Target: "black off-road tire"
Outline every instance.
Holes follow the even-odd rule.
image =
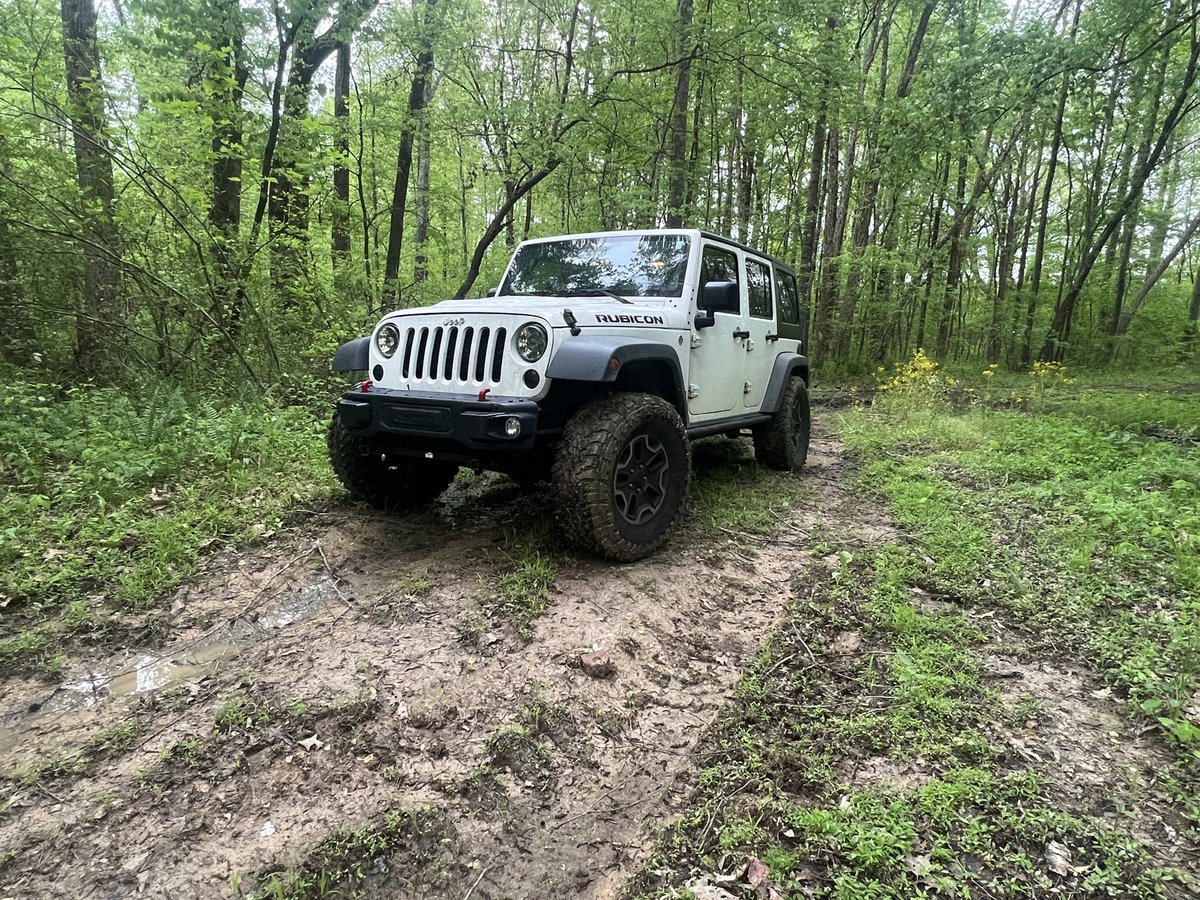
[[[351,495],[381,510],[396,511],[418,508],[431,502],[447,488],[457,473],[458,467],[452,464],[399,457],[385,460],[376,442],[353,434],[342,425],[339,416],[335,413],[327,435],[327,443],[331,464],[339,479]]]
[[[569,540],[583,548],[618,561],[632,561],[647,556],[662,545],[686,501],[690,477],[690,449],[683,423],[675,409],[660,397],[637,393],[617,393],[585,405],[568,421],[556,453],[552,476],[557,497],[559,522]]]
[[[789,379],[782,396],[779,410],[768,423],[753,428],[753,437],[756,459],[761,464],[778,470],[793,471],[801,469],[806,462],[810,438],[811,418],[809,398],[804,380],[796,376]]]

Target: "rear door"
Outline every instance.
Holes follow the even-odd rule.
[[[747,254],[745,258],[745,275],[748,315],[746,329],[750,336],[743,341],[745,353],[743,396],[744,407],[748,410],[759,410],[762,404],[775,356],[775,342],[778,338],[775,327],[776,301],[774,295],[771,265],[763,260]]]
[[[717,414],[735,411],[740,415],[743,405],[743,375],[746,354],[744,344],[746,300],[745,281],[736,250],[705,241],[701,249],[701,275],[697,293],[697,308],[692,310],[693,315],[707,311],[702,308],[703,284],[709,281],[732,281],[739,284],[739,303],[737,309],[713,310],[714,326],[693,332],[699,343],[691,351],[689,375],[689,396],[689,417],[694,419],[715,418]]]

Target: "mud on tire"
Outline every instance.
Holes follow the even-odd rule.
[[[583,406],[567,424],[553,464],[553,481],[557,496],[559,521],[569,540],[582,547],[617,561],[633,561],[654,552],[664,541],[686,499],[690,475],[690,449],[682,421],[674,408],[662,399],[648,394],[617,393]]]
[[[791,471],[801,469],[806,461],[810,437],[811,415],[808,394],[804,380],[797,376],[789,379],[782,396],[779,410],[770,422],[752,429],[756,459],[761,464],[778,470]]]
[[[447,463],[403,459],[385,460],[378,445],[372,440],[354,435],[345,428],[335,412],[327,436],[327,445],[332,466],[339,479],[350,494],[382,510],[393,511],[416,508],[429,503],[444,491],[454,478],[458,467]]]

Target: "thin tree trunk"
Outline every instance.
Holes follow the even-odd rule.
[[[428,85],[433,71],[434,58],[432,46],[431,15],[438,0],[427,0],[427,14],[422,28],[421,46],[417,58],[417,64],[410,90],[406,119],[401,132],[390,212],[390,223],[385,266],[383,295],[386,302],[398,302],[398,278],[408,191],[413,154],[413,144],[416,127],[427,100]]]
[[[1158,164],[1167,142],[1184,114],[1197,76],[1197,65],[1200,60],[1200,39],[1192,37],[1188,60],[1181,84],[1150,151],[1135,173],[1129,189],[1117,209],[1109,219],[1099,238],[1083,247],[1077,272],[1065,297],[1058,307],[1041,352],[1042,359],[1057,359],[1061,354],[1076,303],[1081,295],[1085,283],[1104,246],[1137,204],[1147,180]]]
[[[841,251],[839,215],[839,183],[838,172],[839,154],[837,129],[831,129],[828,134],[826,149],[825,180],[826,193],[825,214],[819,287],[810,350],[814,363],[824,359],[829,350],[832,314],[837,305],[838,295],[838,280],[837,257]]]
[[[1132,320],[1154,287],[1191,240],[1200,228],[1200,212],[1191,221],[1172,249],[1164,256],[1147,276],[1137,295],[1122,311],[1117,326],[1117,335],[1127,334]]]
[[[25,308],[23,288],[20,280],[16,252],[12,242],[8,217],[0,210],[0,321],[4,325],[0,332],[0,359],[10,362],[25,361],[32,333],[31,324]]]
[[[688,181],[687,160],[687,108],[690,95],[690,80],[692,57],[690,53],[691,30],[693,14],[693,0],[678,0],[677,7],[679,37],[678,46],[680,60],[677,67],[674,98],[669,123],[670,137],[668,193],[666,225],[672,228],[682,227],[686,210],[686,190]]]
[[[335,159],[333,170],[334,197],[331,215],[331,259],[335,277],[344,282],[351,246],[350,228],[349,113],[348,97],[350,90],[351,60],[351,40],[344,40],[337,46],[334,85],[334,137]]]
[[[114,188],[113,166],[107,143],[107,129],[97,37],[97,16],[92,0],[61,0],[66,78],[78,185],[84,210],[80,249],[84,263],[82,301],[76,323],[76,364],[85,375],[97,375],[114,368],[124,354],[123,312],[121,308],[120,243],[113,210]]]
[[[415,230],[414,283],[420,285],[428,278],[428,238],[430,211],[430,168],[432,147],[428,115],[424,113],[419,120],[417,136],[417,175],[415,213]],[[426,109],[431,102],[434,89],[434,84],[430,81],[427,85]]]

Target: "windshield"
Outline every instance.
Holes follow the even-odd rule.
[[[690,245],[687,236],[654,234],[650,235],[624,235],[567,239],[527,244],[518,249],[500,294],[567,295],[576,292],[605,291],[624,296],[661,297],[679,297],[682,293]]]

